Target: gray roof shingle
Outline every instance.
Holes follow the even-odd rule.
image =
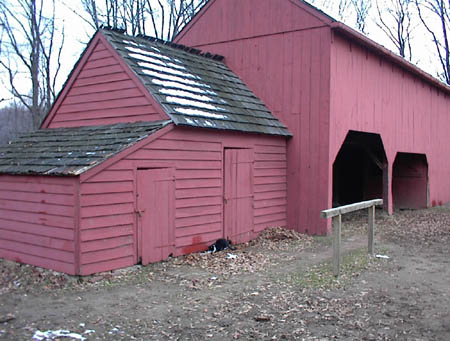
[[[15,174],[71,175],[75,176],[84,172],[152,134],[170,123],[170,121],[158,121],[156,122],[147,122],[125,123],[111,125],[78,127],[74,128],[64,128],[44,129],[23,135],[6,145],[0,145],[0,173]]]
[[[176,125],[184,125],[207,128],[230,130],[286,136],[292,136],[288,130],[226,65],[220,61],[220,56],[206,54],[212,57],[206,57],[197,50],[147,37],[132,37],[113,30],[103,29],[102,33],[140,79],[149,91]]]

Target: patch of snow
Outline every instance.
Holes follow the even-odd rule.
[[[160,58],[171,61],[171,58],[162,54],[158,53],[150,52],[152,51],[145,50],[141,48],[127,46],[125,47],[128,51],[133,52],[142,55],[144,55],[156,57]]]
[[[119,332],[119,329],[116,327],[115,327],[108,332],[110,334],[115,334]]]
[[[87,152],[84,154],[89,155],[96,155],[96,152]]]
[[[48,330],[44,332],[37,330],[34,334],[32,338],[32,340],[52,340],[56,338],[67,338],[79,340],[86,340],[86,338],[81,335],[77,333],[73,333],[68,330]]]
[[[179,107],[174,110],[176,111],[183,114],[193,116],[207,117],[217,119],[223,119],[227,118],[227,116],[220,114],[213,113],[196,109],[188,108],[183,108]]]
[[[144,62],[138,62],[138,65],[156,70],[162,72],[173,74],[177,76],[185,77],[190,78],[199,79],[201,78],[191,73],[183,72],[179,70],[160,65],[155,65]]]
[[[140,61],[148,62],[164,66],[167,64],[159,59],[148,56],[139,55],[139,54],[132,53],[128,56],[141,60]],[[140,64],[139,62],[138,64]]]
[[[214,101],[213,99],[207,96],[203,95],[197,95],[186,91],[175,89],[171,89],[163,88],[158,90],[160,92],[167,95],[176,96],[186,97],[194,99],[201,101],[210,102]]]
[[[217,95],[214,91],[190,86],[180,83],[176,81],[167,81],[159,79],[151,79],[152,83],[165,87],[179,88],[179,89],[205,94]]]
[[[185,66],[184,68],[184,66],[173,63],[168,63],[167,65],[172,67],[175,68],[186,70],[187,70]]]
[[[190,124],[195,124],[195,122],[189,118],[185,117],[186,122]]]
[[[236,259],[238,256],[235,254],[227,253],[226,259]]]
[[[123,42],[126,44],[128,44],[139,47],[140,45],[142,48],[142,44],[140,44],[130,40],[123,39]]]
[[[213,123],[207,120],[206,121],[205,119],[204,124],[211,127],[215,126]]]
[[[190,85],[202,87],[206,87],[210,88],[209,84],[202,83],[192,80],[176,76],[175,75],[163,74],[154,71],[152,70],[144,69],[141,71],[150,76],[161,78],[170,81],[188,84]]]
[[[213,105],[189,99],[176,97],[171,96],[167,96],[166,98],[167,102],[183,105],[199,107],[200,108],[212,110],[219,110],[221,109]]]

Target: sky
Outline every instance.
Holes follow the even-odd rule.
[[[57,86],[58,91],[59,91],[76,62],[92,36],[96,32],[85,21],[80,18],[80,14],[84,13],[79,0],[56,0],[56,9],[58,24],[58,29],[62,29],[62,25],[64,25],[65,39],[61,58],[62,64],[58,79]],[[10,99],[13,97],[7,89],[9,86],[9,81],[4,74],[0,74],[0,80],[3,86],[0,86],[0,99]],[[29,80],[19,74],[17,77],[18,88],[23,89],[29,88]],[[9,102],[7,100],[1,103],[4,104]]]
[[[89,40],[95,32],[93,28],[84,21],[82,17],[87,18],[79,0],[56,0],[56,11],[60,29],[64,23],[65,37],[64,48],[62,54],[62,65],[57,84],[57,90],[59,91]],[[433,75],[436,75],[436,62],[432,62],[431,56],[429,52],[433,47],[428,44],[429,38],[417,28],[415,34],[415,41],[414,46],[421,46],[422,50],[416,49],[414,53],[413,63],[418,63],[423,70]],[[373,19],[368,19],[367,28],[368,36],[372,39],[388,48],[393,49],[392,45],[377,27]],[[0,74],[0,80],[4,83],[0,88],[0,98],[10,99],[12,96],[7,90],[8,85],[4,75]],[[18,79],[18,86],[23,89],[27,89],[30,82],[23,78]],[[337,18],[336,7],[330,6],[326,11],[332,16]],[[350,16],[346,23],[351,27],[354,19]],[[310,0],[315,5],[319,5],[321,0]],[[4,100],[1,104],[5,105],[9,102]]]

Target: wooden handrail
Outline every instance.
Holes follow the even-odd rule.
[[[363,209],[368,208],[368,253],[372,255],[374,247],[375,214],[375,206],[382,205],[384,201],[381,199],[375,199],[373,200],[365,201],[347,205],[321,211],[321,218],[332,218],[333,236],[333,274],[338,278],[340,270],[340,259],[341,235],[342,215],[348,213]]]
[[[324,218],[331,218],[335,216],[344,214],[348,213],[362,209],[367,208],[374,206],[382,205],[384,200],[380,199],[372,199],[374,200],[370,200],[356,203],[325,210],[321,211],[321,217]]]

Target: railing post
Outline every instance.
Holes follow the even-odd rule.
[[[375,206],[384,204],[382,199],[374,199],[371,200],[355,203],[321,211],[321,217],[327,219],[332,217],[333,239],[333,272],[334,276],[338,277],[340,272],[340,258],[341,236],[342,215],[347,213],[354,212],[354,211],[368,208],[368,214],[369,218],[368,225],[368,253],[372,255],[374,251],[374,241],[375,219]]]
[[[375,205],[374,205],[368,208],[368,253],[373,256],[374,248],[374,240],[375,220]]]
[[[332,219],[333,233],[334,237],[333,242],[333,273],[335,277],[339,277],[340,267],[340,258],[341,236],[341,225],[342,221],[341,214],[338,215],[333,217]]]

